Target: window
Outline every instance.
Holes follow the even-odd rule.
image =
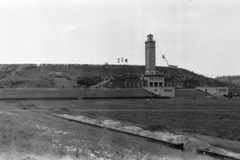
[[[153,82],[150,82],[149,85],[151,87],[153,87]]]
[[[157,92],[159,90],[155,89],[154,88],[154,92]]]
[[[172,89],[164,89],[164,92],[172,92]]]
[[[154,87],[158,87],[158,83],[156,82],[154,82]]]
[[[226,92],[226,89],[219,89],[220,92]]]
[[[159,82],[159,87],[162,87],[162,82]]]

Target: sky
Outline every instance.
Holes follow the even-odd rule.
[[[91,64],[103,64],[107,62],[110,64],[118,64],[117,59],[121,57],[128,58],[128,65],[145,65],[145,43],[148,34],[153,34],[156,45],[156,66],[168,66],[162,57],[164,54],[169,63],[210,77],[215,77],[221,75],[239,75],[240,61],[240,0],[0,0],[0,63],[6,64],[13,63],[68,63]]]

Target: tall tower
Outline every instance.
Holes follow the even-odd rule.
[[[156,73],[155,58],[155,41],[153,39],[153,35],[149,34],[147,37],[147,41],[145,43],[145,75],[155,75]]]

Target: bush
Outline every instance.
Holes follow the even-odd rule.
[[[36,68],[36,65],[27,65],[25,68],[25,70],[30,70]]]
[[[81,85],[84,86],[89,87],[97,84],[102,81],[103,81],[102,77],[100,76],[92,76],[90,77],[78,77],[77,80],[77,84],[81,86]]]

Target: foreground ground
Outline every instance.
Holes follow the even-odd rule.
[[[62,159],[70,160],[73,159],[157,159],[164,160],[169,159],[173,160],[194,159],[213,159],[205,156],[195,155],[192,153],[175,150],[147,140],[103,129],[93,127],[73,122],[71,122],[45,114],[34,112],[24,109],[19,108],[19,103],[9,103],[0,102],[0,141],[1,145],[0,150],[0,160],[15,159],[23,160]]]

